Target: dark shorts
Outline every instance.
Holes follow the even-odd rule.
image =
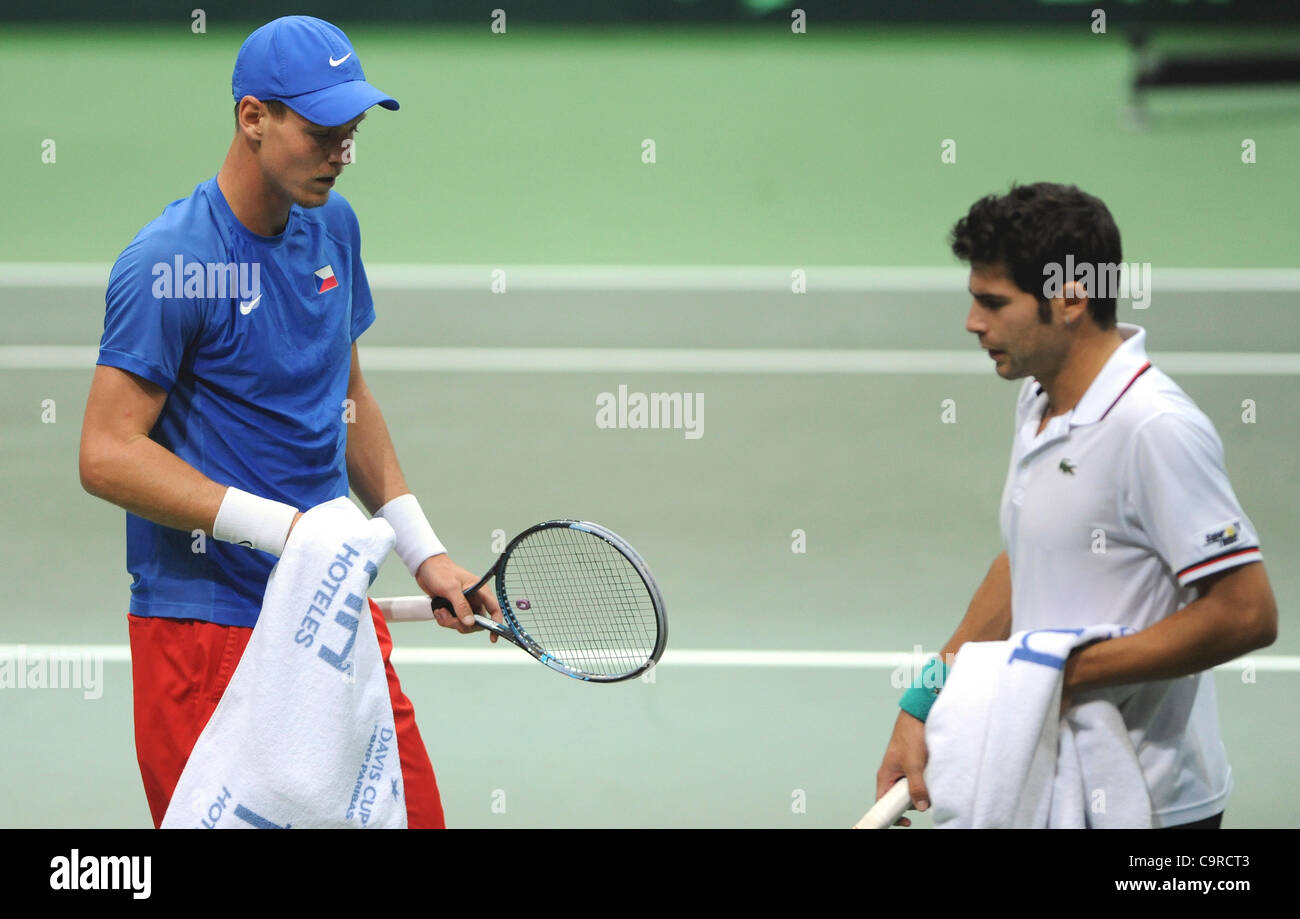
[[[1161,829],[1220,829],[1223,813],[1223,812],[1204,819],[1190,823],[1164,827]]]

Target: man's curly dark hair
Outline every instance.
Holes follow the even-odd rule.
[[[999,268],[1022,290],[1038,298],[1040,320],[1050,322],[1050,312],[1043,294],[1046,265],[1065,265],[1067,255],[1071,255],[1075,264],[1119,264],[1122,260],[1120,232],[1104,202],[1074,186],[1041,182],[1028,185],[1013,185],[1005,196],[989,195],[973,203],[967,215],[956,222],[949,238],[954,255],[976,267]],[[1116,321],[1116,302],[1113,296],[1089,298],[1088,311],[1100,329],[1112,328]]]

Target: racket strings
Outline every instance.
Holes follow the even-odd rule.
[[[618,676],[640,669],[651,656],[658,639],[658,618],[652,598],[636,567],[619,550],[598,535],[565,527],[551,527],[531,533],[515,546],[506,561],[503,579],[506,598],[523,631],[545,652],[567,667],[590,675]]]

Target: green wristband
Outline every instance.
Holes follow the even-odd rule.
[[[948,668],[940,656],[929,660],[924,666],[918,678],[914,678],[912,686],[905,690],[899,702],[900,708],[922,721],[926,721],[930,710],[936,700],[948,674]]]

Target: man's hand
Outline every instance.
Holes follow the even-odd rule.
[[[426,559],[417,570],[415,577],[421,589],[431,597],[444,599],[452,604],[453,610],[434,609],[434,616],[440,626],[455,629],[464,634],[482,629],[473,619],[475,613],[484,614],[499,623],[504,621],[497,601],[491,589],[486,585],[466,598],[463,591],[477,583],[478,577],[455,563],[444,553]],[[491,635],[491,642],[496,642],[498,637],[495,633]]]
[[[916,810],[923,811],[929,808],[928,792],[924,784],[923,771],[928,759],[924,733],[925,723],[906,712],[900,711],[893,733],[877,774],[877,801],[901,778],[907,776],[910,795]],[[910,818],[902,817],[897,825],[907,827],[911,825]]]

